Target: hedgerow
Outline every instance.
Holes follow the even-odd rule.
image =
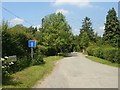
[[[119,54],[120,52],[118,48],[112,47],[100,46],[102,47],[93,46],[89,46],[87,49],[88,56],[89,55],[94,56],[100,58],[110,61],[114,63],[120,63],[120,58]]]

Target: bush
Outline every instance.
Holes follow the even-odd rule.
[[[5,84],[6,82],[6,80],[4,79],[8,78],[6,79],[10,78],[11,71],[10,67],[12,66],[10,65],[14,65],[14,62],[12,60],[8,60],[8,57],[6,55],[5,57],[0,59],[0,61],[2,64],[2,66],[0,68],[2,68],[2,77],[3,81],[2,84]]]
[[[44,55],[46,55],[46,54],[48,50],[48,48],[44,46],[40,45],[38,45],[37,48],[37,53]]]
[[[94,49],[93,48],[95,47],[91,46],[87,48],[87,51],[88,55],[94,56],[92,55],[94,55],[93,52],[94,54]]]
[[[104,51],[103,58],[112,62],[119,62],[115,60],[116,53],[118,53],[118,50],[115,48],[108,48],[104,49]]]
[[[2,57],[7,56],[15,55],[20,56],[25,56],[30,53],[30,49],[28,48],[28,44],[27,46],[28,40],[29,40],[33,38],[31,34],[29,33],[27,33],[23,30],[21,29],[19,32],[16,28],[15,31],[13,28],[15,27],[12,28],[8,30],[2,31],[2,42],[3,40],[2,45]]]
[[[43,56],[39,54],[38,56],[38,53],[36,53],[35,55],[34,53],[34,58],[32,62],[32,65],[37,65],[44,64],[46,62],[43,60]]]
[[[14,64],[10,66],[11,73],[16,73],[14,72],[20,71],[27,67],[29,67],[32,61],[31,62],[31,57],[29,56],[24,56],[26,57],[21,57],[17,58],[17,60]]]
[[[88,55],[94,56],[100,58],[110,61],[114,63],[120,63],[120,58],[119,54],[120,52],[117,48],[111,47],[102,46],[102,47],[91,46],[87,48],[87,51]]]
[[[101,58],[103,58],[103,49],[99,47],[92,49],[93,55],[93,56]]]
[[[116,54],[114,60],[116,62],[119,64],[120,64],[120,50],[118,48],[118,52],[114,53]]]

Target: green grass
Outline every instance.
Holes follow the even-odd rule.
[[[49,56],[51,57],[47,57],[43,59],[47,62],[45,64],[36,66],[32,66],[25,69],[21,71],[11,75],[12,79],[12,81],[7,80],[9,81],[9,85],[6,85],[2,87],[5,88],[29,88],[33,86],[38,82],[36,81],[43,79],[43,77],[50,73],[53,69],[54,67],[54,63],[58,60],[62,59],[64,57],[60,56]]]
[[[103,59],[92,56],[86,56],[87,58],[91,60],[99,63],[104,64],[115,67],[120,67],[120,64],[114,63],[111,62]]]

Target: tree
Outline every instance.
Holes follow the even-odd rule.
[[[120,37],[120,23],[117,16],[116,12],[114,8],[113,8],[108,11],[108,15],[106,17],[105,30],[104,28],[105,31],[103,35],[104,42],[107,44],[114,46],[118,46],[118,41],[120,41],[119,39]],[[120,45],[119,46],[120,48]]]
[[[33,28],[35,27],[30,26],[28,29],[28,33],[29,32],[34,35],[35,35],[35,34],[37,31],[37,27]]]
[[[90,19],[91,18],[85,17],[82,23],[82,28],[80,30],[80,38],[81,38],[83,33],[86,32],[89,38],[89,40],[94,41],[95,39],[95,37],[92,26],[92,23]]]
[[[5,56],[17,55],[18,57],[21,56],[19,57],[24,56],[25,56],[29,54],[30,54],[30,49],[29,49],[27,44],[28,40],[33,38],[33,36],[29,33],[27,33],[27,28],[22,25],[17,25],[13,27],[9,28],[10,27],[4,28],[5,27],[9,25],[5,25],[8,23],[2,25],[3,29],[2,34],[2,54],[3,58]]]
[[[84,50],[88,47],[89,43],[89,38],[87,33],[85,31],[82,35],[80,44],[83,50],[84,53]]]
[[[99,46],[103,45],[103,38],[100,36],[95,36],[95,43],[98,47]]]
[[[78,52],[79,50],[80,52],[80,42],[79,44],[80,40],[80,39],[78,35],[74,36],[73,37],[73,50]]]
[[[66,52],[68,51],[69,53],[71,46],[72,48],[71,42],[72,44],[72,32],[70,31],[71,29],[66,20],[64,15],[61,13],[55,13],[48,15],[43,18],[42,21],[42,28],[40,28],[41,36],[42,34],[42,40],[41,38],[42,42],[41,45],[46,46],[48,49],[49,56],[50,54],[53,55],[54,55],[58,53],[59,52]]]

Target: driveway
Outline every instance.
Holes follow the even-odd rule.
[[[75,53],[75,52],[71,54],[74,56],[70,57],[67,57],[61,60],[56,63],[56,66],[52,73],[49,75],[43,80],[38,82],[38,84],[34,87],[39,88],[118,88],[118,68],[114,67],[113,67],[106,65],[91,61],[92,60],[87,59],[84,55],[80,53]]]

